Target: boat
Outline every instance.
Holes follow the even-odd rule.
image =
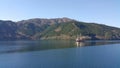
[[[84,40],[82,36],[81,37],[81,33],[80,36],[77,36],[76,41],[77,42],[83,42]]]
[[[76,38],[76,42],[83,42],[85,40],[78,38]]]

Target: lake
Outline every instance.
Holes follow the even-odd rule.
[[[118,41],[87,41],[79,43],[75,43],[75,41],[56,40],[55,40],[42,40],[38,41],[0,41],[0,68],[120,68],[120,41],[116,40]]]

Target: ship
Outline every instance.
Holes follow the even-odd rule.
[[[76,42],[84,42],[85,41],[81,35],[81,33],[78,37],[77,35]]]

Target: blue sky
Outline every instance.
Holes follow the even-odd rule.
[[[0,20],[10,20],[17,21],[24,20],[32,18],[57,18],[66,17],[74,19],[81,21],[89,22],[93,22],[97,23],[104,24],[112,26],[119,27],[120,29],[120,0],[0,0]]]

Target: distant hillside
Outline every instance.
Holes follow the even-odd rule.
[[[115,40],[119,40],[120,38],[120,28],[113,27],[105,25],[92,23],[80,22],[72,19],[66,18],[62,18],[48,19],[44,19],[34,18],[36,19],[23,20],[18,22],[6,21],[0,21],[0,40],[22,40],[27,39],[31,40],[48,39],[75,39],[77,35],[82,34],[82,37],[86,39],[98,40],[100,39]]]
[[[4,21],[0,20],[0,40],[10,40],[23,39],[28,39],[28,37],[26,37],[17,33],[18,28],[16,23],[11,21]]]
[[[36,39],[36,34],[37,36],[42,34],[43,30],[44,31],[49,27],[55,24],[57,24],[69,22],[74,20],[67,18],[62,18],[48,19],[42,19],[37,18],[33,19],[25,20],[17,22],[18,30],[17,30],[19,34],[21,34],[26,35],[26,36],[31,38],[32,39]]]
[[[50,38],[55,39],[75,39],[77,35],[82,34],[82,37],[86,39],[98,40],[101,39],[113,40],[117,40],[120,39],[120,29],[118,28],[108,26],[99,24],[92,23],[88,23],[73,21],[64,23],[56,24],[55,24],[49,27],[44,31],[42,33],[40,36],[42,39],[52,39]]]

